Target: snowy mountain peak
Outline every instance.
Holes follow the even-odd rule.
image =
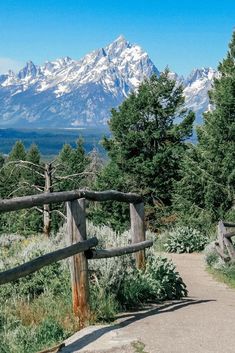
[[[198,69],[194,69],[190,74],[185,81],[185,87],[184,92],[186,104],[186,108],[193,110],[196,114],[196,122],[200,124],[202,119],[202,113],[209,109],[209,104],[208,91],[212,88],[213,80],[218,77],[219,73],[212,68],[204,68],[206,67]]]
[[[34,64],[32,61],[28,61],[23,69],[19,71],[18,76],[19,79],[32,78],[36,77],[36,76],[40,71]]]
[[[118,107],[131,92],[136,90],[145,77],[150,77],[155,72],[158,76],[159,72],[147,54],[141,47],[126,40],[122,35],[103,48],[92,51],[79,60],[74,60],[69,57],[60,58],[53,61],[49,61],[41,66],[37,66],[31,61],[27,62],[25,66],[16,76],[12,71],[5,75],[0,75],[0,107],[1,113],[0,126],[29,127],[71,127],[106,124],[109,118],[111,108]],[[184,93],[186,98],[186,106],[191,109],[201,114],[208,106],[207,92],[217,72],[211,68],[195,69],[186,80],[174,73],[170,73],[172,78],[185,85]]]
[[[4,74],[5,78],[7,76],[11,77],[15,77],[15,73],[11,70],[8,70],[8,72],[5,76]]]
[[[120,35],[116,38],[117,39],[113,41],[115,42],[126,42],[126,40],[124,36],[125,35],[120,34],[122,35]]]
[[[105,48],[106,53],[112,58],[116,56],[118,56],[126,49],[131,47],[132,46],[123,36],[119,36],[119,37],[106,47]]]
[[[196,81],[196,80],[207,79],[212,80],[216,74],[218,72],[210,67],[207,68],[203,67],[204,68],[197,69],[193,69],[189,76],[187,77],[186,82],[188,84],[190,84]]]

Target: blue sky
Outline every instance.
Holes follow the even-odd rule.
[[[216,67],[219,61],[225,56],[230,38],[235,25],[235,0],[197,0],[193,1],[189,0],[101,0],[45,0],[0,0],[0,73],[10,68],[17,70],[27,61],[31,60],[37,64],[60,57],[67,56],[78,59],[90,51],[108,44],[121,34],[125,36],[130,42],[139,44],[146,50],[157,67],[161,70],[167,65],[174,71],[180,74],[187,74],[195,67],[209,66]]]

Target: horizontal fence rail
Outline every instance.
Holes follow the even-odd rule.
[[[96,237],[93,237],[83,242],[77,243],[62,249],[57,250],[41,256],[37,258],[16,267],[0,273],[0,285],[13,281],[26,276],[35,272],[42,268],[60,260],[65,259],[76,254],[83,252],[98,244],[98,241]]]
[[[99,259],[115,257],[124,255],[137,252],[138,251],[143,250],[152,246],[153,245],[153,241],[147,240],[136,244],[132,244],[127,246],[115,248],[105,249],[91,249],[86,251],[85,254],[87,258],[87,259],[91,260],[92,259]]]
[[[21,197],[17,197],[10,199],[0,199],[0,212],[5,212],[14,211],[22,209],[54,203],[61,202],[70,201],[82,198],[93,201],[97,201],[101,202],[108,201],[116,201],[135,204],[141,202],[142,202],[142,197],[136,194],[130,193],[124,193],[112,190],[96,192],[97,191],[83,190],[76,190],[72,191],[56,192],[50,193],[46,193]]]

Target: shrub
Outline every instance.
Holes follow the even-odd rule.
[[[107,288],[100,287],[99,285],[92,285],[90,289],[90,306],[92,314],[91,317],[93,322],[94,321],[103,321],[108,322],[113,321],[117,313],[120,308],[120,306],[114,294],[108,292]]]
[[[148,251],[148,256],[145,270],[138,270],[134,268],[124,279],[120,286],[119,290],[117,293],[117,297],[122,306],[126,308],[129,308],[152,301],[160,301],[168,299],[179,299],[187,295],[186,287],[175,268],[174,264],[161,256],[155,256],[152,251]]]
[[[218,268],[222,265],[224,264],[224,263],[220,257],[215,249],[215,247],[213,243],[209,243],[205,248],[204,253],[205,260],[207,265],[212,268]]]
[[[51,318],[46,318],[39,326],[35,327],[35,325],[28,326],[24,326],[20,320],[11,327],[8,323],[7,331],[0,333],[1,344],[0,349],[0,353],[32,353],[37,352],[43,348],[53,345],[63,340],[67,337],[67,332],[62,328],[58,322]]]
[[[152,248],[147,251],[147,262],[145,270],[136,270],[134,257],[129,255],[115,258],[97,260],[90,262],[91,280],[92,286],[94,291],[101,291],[103,297],[107,297],[111,296],[114,308],[116,302],[121,309],[129,308],[146,303],[150,301],[156,301],[168,299],[178,299],[187,294],[186,288],[173,263],[164,258],[155,255]],[[97,235],[99,242],[99,246],[104,247],[118,247],[127,244],[131,241],[130,233],[126,232],[121,235],[114,232],[108,227],[95,227],[89,223],[87,231]],[[147,232],[148,238],[156,239],[155,234]]]
[[[208,241],[206,237],[201,233],[198,230],[187,227],[178,227],[168,233],[167,242],[166,240],[165,248],[167,252],[186,253],[190,253],[200,251],[202,251],[205,247]]]
[[[65,286],[69,286],[69,270],[66,262],[58,262],[43,268],[35,273],[10,283],[0,286],[0,300],[5,300],[13,296],[20,299],[24,298],[31,299],[39,296],[47,291],[50,291],[55,294],[59,292],[63,292]],[[13,255],[11,247],[2,254],[1,253],[0,270],[3,270],[17,266],[25,262],[33,259],[44,254],[46,252],[52,251],[64,245],[57,240],[59,239],[54,239],[48,240],[40,236],[22,240],[21,244],[16,246],[13,242],[13,247],[15,246],[15,251]]]
[[[35,333],[35,337],[37,342],[39,346],[51,345],[54,343],[61,341],[66,338],[66,333],[60,324],[50,317],[48,317],[36,328]]]

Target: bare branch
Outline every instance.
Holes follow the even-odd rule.
[[[56,209],[50,211],[53,212],[57,212],[60,216],[66,220],[67,220],[67,216],[66,216],[60,211]]]
[[[50,164],[51,164],[55,163],[58,159],[58,157],[55,158],[55,159],[50,162]]]
[[[88,175],[92,174],[96,174],[93,172],[80,172],[82,173],[78,173],[64,176],[56,176],[55,178],[60,180],[64,180],[78,176]]]
[[[58,166],[54,166],[56,167],[53,167],[53,169],[51,173],[51,177],[52,176],[56,173],[57,169]]]
[[[40,212],[40,213],[44,213],[44,211],[38,207],[36,206],[34,206],[33,209],[34,209]]]
[[[22,167],[31,171],[32,171],[41,176],[44,177],[44,174],[41,173],[34,169],[33,170],[28,166],[24,165],[27,164],[32,165],[36,167],[38,167],[42,170],[44,170],[44,168],[42,166],[38,165],[35,164],[27,161],[17,160],[19,161],[11,161],[4,164],[0,171],[4,170],[5,167],[10,165],[13,164],[14,166],[12,170],[11,171],[10,176],[11,176],[13,172],[16,168],[16,166],[21,167]],[[9,180],[9,177],[8,178]]]
[[[44,188],[34,184],[31,184],[25,181],[22,181],[21,184],[24,184],[37,190],[41,192],[45,191],[44,190]]]
[[[7,197],[9,197],[13,195],[18,191],[24,188],[25,187],[21,185],[20,187],[19,185],[19,187],[15,189],[9,194],[8,195]]]
[[[17,161],[12,161],[6,162],[2,168],[11,164],[26,164],[34,166],[41,169],[42,170],[44,170],[44,167],[38,164],[33,163],[29,161],[19,160],[15,160]]]

